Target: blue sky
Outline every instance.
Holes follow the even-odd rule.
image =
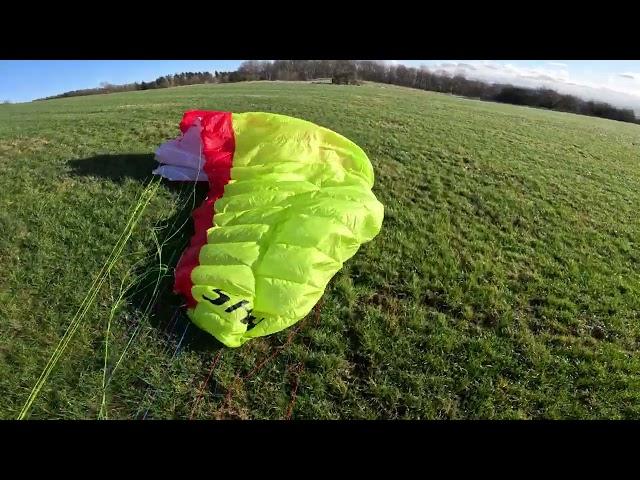
[[[461,60],[392,60],[391,62],[415,66],[425,66],[432,70],[444,70],[453,74],[461,73],[468,77],[493,82],[502,82],[534,87],[547,86],[563,92],[594,99],[607,101],[620,106],[630,106],[640,113],[640,61],[625,61],[501,60],[497,61]],[[241,60],[154,60],[148,61],[118,60],[30,61],[0,61],[0,101],[22,102],[77,89],[98,87],[101,82],[119,84],[137,81],[150,81],[161,75],[189,71],[233,70],[240,64]]]
[[[150,81],[162,75],[190,71],[207,71],[222,70],[227,71],[236,69],[241,62],[240,60],[213,60],[207,61],[163,60],[141,61],[128,60],[124,61],[116,60],[109,61],[101,60],[59,60],[34,61],[30,60],[0,61],[0,101],[24,102],[73,90],[97,87],[103,82],[119,84],[141,81]]]

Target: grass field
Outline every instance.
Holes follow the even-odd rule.
[[[347,136],[367,151],[376,172],[375,193],[386,208],[382,233],[358,252],[333,279],[318,308],[296,327],[230,350],[188,323],[171,288],[175,263],[191,234],[190,211],[203,197],[204,189],[161,183],[118,260],[30,410],[28,418],[262,418],[279,419],[636,418],[640,417],[640,126],[547,111],[481,102],[390,86],[368,85],[359,87],[289,83],[246,83],[229,85],[207,85],[0,106],[0,418],[15,418],[116,242],[151,175],[154,148],[178,134],[177,126],[185,109],[277,112],[310,120]]]

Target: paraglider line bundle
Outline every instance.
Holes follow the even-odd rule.
[[[306,322],[301,322],[291,331],[286,340],[282,345],[275,347],[273,351],[250,371],[242,377],[236,375],[225,397],[222,407],[223,408],[229,405],[236,387],[242,382],[244,382],[260,371],[272,360],[282,353],[293,341],[295,337],[303,327]],[[301,361],[288,370],[296,374],[292,389],[291,400],[285,415],[285,419],[290,419],[296,400],[299,383],[299,379],[304,369],[304,365]],[[315,315],[313,327],[317,326],[320,320],[320,316],[322,305],[322,300],[314,307]],[[308,341],[304,345],[308,354],[310,351]],[[201,391],[206,387],[207,379]],[[212,370],[217,362],[214,360],[214,364]]]
[[[82,303],[76,312],[63,336],[50,357],[41,374],[32,389],[24,405],[17,418],[19,420],[25,419],[33,403],[39,394],[54,368],[63,354],[94,301],[98,293],[108,277],[113,267],[122,254],[124,248],[144,211],[156,192],[160,182],[156,180],[151,180],[141,194],[139,200],[135,205],[126,225],[111,253],[94,280]]]

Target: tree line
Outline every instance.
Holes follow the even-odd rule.
[[[380,61],[278,60],[273,62],[265,61],[245,61],[238,70],[244,80],[311,80],[317,78],[342,76],[346,75],[354,79],[390,84],[504,103],[529,106],[612,119],[621,121],[640,123],[640,118],[636,118],[633,110],[615,107],[605,102],[582,99],[572,95],[562,94],[552,89],[544,88],[533,89],[504,84],[494,84],[466,78],[462,75],[452,75],[444,71],[432,71],[424,67],[418,68],[390,64]]]
[[[70,97],[112,93],[173,87],[200,84],[225,82],[229,81],[229,74],[234,72],[184,72],[165,76],[161,76],[154,80],[149,82],[138,82],[126,84],[115,85],[104,82],[97,88],[83,89],[66,92],[61,94],[43,98],[37,100],[45,100]]]
[[[573,95],[563,94],[548,88],[527,88],[504,84],[494,84],[466,78],[462,75],[453,75],[444,71],[433,71],[425,67],[417,68],[390,64],[382,61],[328,60],[286,60],[264,61],[249,60],[242,63],[237,70],[226,72],[188,72],[160,77],[151,82],[144,82],[122,85],[103,84],[100,88],[78,90],[47,98],[60,98],[73,96],[99,94],[125,91],[142,90],[208,83],[229,83],[245,81],[307,81],[324,78],[333,79],[334,83],[357,83],[361,80],[395,85],[456,95],[490,101],[535,107],[606,118],[620,121],[640,123],[640,118],[636,118],[633,109],[618,108],[605,102],[582,99]]]

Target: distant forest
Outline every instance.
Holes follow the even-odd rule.
[[[331,79],[332,83],[358,85],[362,80],[396,85],[497,102],[528,106],[605,118],[627,122],[640,123],[632,109],[618,108],[604,102],[584,100],[572,95],[562,94],[547,88],[532,89],[505,84],[494,84],[468,79],[461,75],[451,75],[446,72],[390,64],[380,61],[330,60],[290,60],[260,61],[250,60],[242,63],[236,71],[187,72],[163,76],[151,82],[139,82],[121,85],[102,84],[99,88],[76,90],[38,100],[129,91],[154,89],[197,84],[268,80],[293,81],[307,81],[324,78]]]

